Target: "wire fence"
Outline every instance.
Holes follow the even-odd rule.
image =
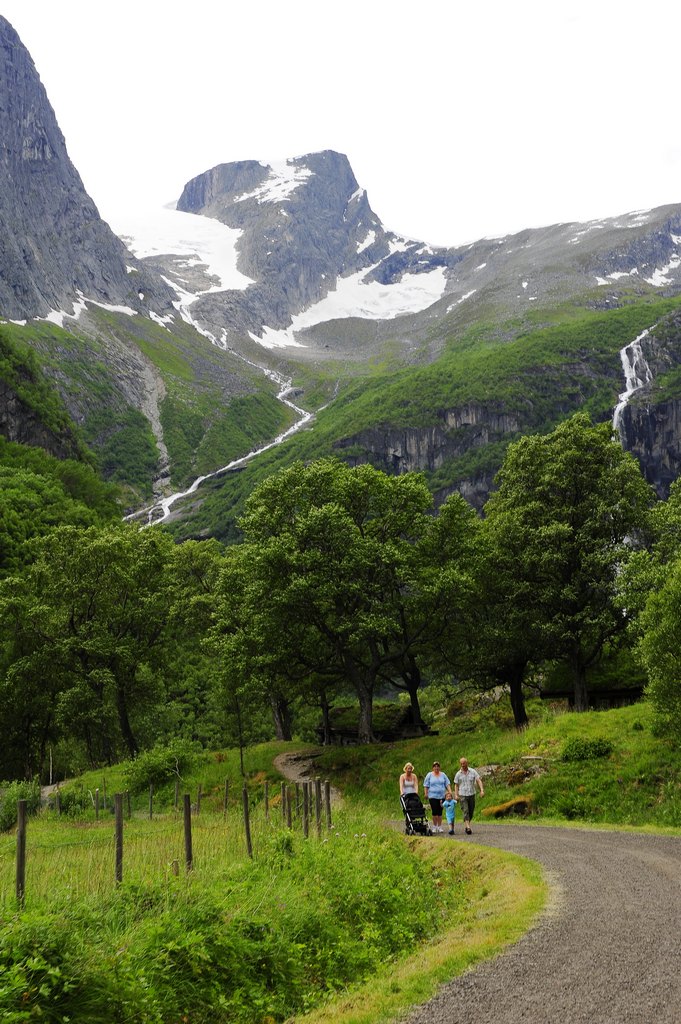
[[[73,898],[102,895],[123,883],[151,883],[202,872],[224,872],[247,857],[258,857],[275,831],[300,829],[305,838],[319,838],[332,827],[330,782],[317,779],[293,785],[282,783],[280,793],[271,795],[267,781],[255,808],[245,784],[239,802],[229,800],[229,782],[225,781],[222,812],[201,813],[201,786],[194,801],[190,794],[177,794],[173,810],[155,813],[151,790],[148,815],[132,817],[127,793],[113,794],[113,816],[97,807],[95,820],[67,820],[60,812],[59,803],[34,818],[27,815],[27,800],[18,800],[16,835],[0,835],[0,910],[7,912]]]

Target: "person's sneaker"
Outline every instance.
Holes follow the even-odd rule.
[[[454,833],[454,829],[452,828],[450,829],[449,830],[449,835],[453,835]]]
[[[466,827],[465,831],[467,835],[471,835],[472,833],[472,832],[471,828]]]

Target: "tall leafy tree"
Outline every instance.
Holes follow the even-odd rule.
[[[225,653],[244,662],[243,670],[264,679],[287,678],[293,688],[313,680],[350,686],[359,700],[359,739],[371,741],[373,698],[378,681],[393,673],[398,676],[414,637],[405,635],[402,619],[405,613],[404,595],[417,585],[418,573],[414,555],[416,542],[425,530],[432,499],[421,476],[413,474],[391,478],[369,466],[353,468],[331,458],[305,466],[299,463],[267,479],[249,498],[241,525],[246,541],[242,555],[229,562],[222,579],[221,627]],[[242,607],[235,612],[234,594],[242,594]]]
[[[169,611],[163,638],[163,669],[166,698],[162,720],[163,729],[216,748],[224,742],[223,716],[216,672],[216,657],[202,642],[212,622],[217,584],[224,557],[222,546],[214,540],[184,542],[173,549],[165,581],[169,594]]]
[[[421,535],[410,548],[412,580],[408,586],[397,586],[395,596],[402,641],[391,669],[393,685],[409,692],[415,723],[420,721],[418,693],[424,669],[438,672],[444,669],[460,677],[469,663],[471,632],[476,621],[478,590],[480,521],[471,506],[458,494],[453,494],[443,504],[436,515],[424,519]]]
[[[79,729],[94,756],[114,757],[121,739],[130,756],[140,748],[132,719],[164,696],[160,670],[164,649],[163,642],[173,595],[166,582],[176,546],[161,530],[138,531],[137,527],[122,525],[82,530],[63,526],[41,540],[39,557],[21,577],[8,578],[0,588],[0,626],[7,650],[8,629],[14,629],[22,642],[6,673],[10,685],[40,687],[40,679],[50,679],[46,691],[54,697],[49,713],[71,731]]]
[[[681,733],[681,558],[677,557],[668,567],[665,580],[660,589],[651,592],[641,618],[641,633],[638,650],[649,677],[649,694],[658,716],[677,736]]]
[[[501,662],[515,649],[523,657],[530,653],[522,638],[529,638],[537,657],[566,661],[573,679],[575,709],[584,711],[588,706],[586,670],[599,656],[605,644],[620,634],[626,624],[626,614],[617,599],[618,575],[631,557],[637,533],[644,529],[654,496],[631,455],[624,452],[607,424],[593,425],[586,414],[577,414],[547,435],[525,437],[510,446],[497,478],[498,488],[485,505],[488,532],[493,550],[491,564],[505,598],[497,604],[499,626],[503,621],[507,639],[500,645]]]
[[[58,526],[68,524],[81,527],[85,527],[102,522],[101,516],[82,501],[70,495],[62,481],[52,476],[43,475],[26,468],[0,464],[0,577],[16,573],[33,560],[35,541]],[[95,475],[88,467],[84,467],[84,474]]]
[[[623,600],[627,608],[641,612],[632,624],[632,631],[637,640],[636,654],[647,672],[649,683],[648,692],[659,719],[678,735],[681,730],[681,483],[678,479],[672,484],[667,500],[658,502],[651,513],[651,536],[648,550],[638,552],[623,577]]]

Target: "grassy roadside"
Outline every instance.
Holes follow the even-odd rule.
[[[254,860],[245,857],[238,822],[203,814],[194,872],[174,875],[169,864],[171,834],[180,832],[169,820],[133,823],[123,885],[116,892],[111,884],[111,843],[102,825],[63,824],[59,834],[43,834],[36,824],[31,849],[44,854],[45,885],[41,892],[35,871],[29,880],[26,910],[18,914],[7,899],[0,909],[0,1017],[9,1022],[36,1019],[70,1020],[75,1024],[108,1024],[115,1020],[152,1024],[228,1024],[275,1024],[311,1010],[322,1020],[388,1021],[433,994],[439,984],[523,934],[544,902],[545,890],[537,865],[493,850],[397,834],[369,806],[355,807],[350,815],[340,810],[335,828],[318,840],[260,816],[254,831]],[[49,848],[38,851],[36,840]]]
[[[352,988],[315,1011],[291,1019],[296,1024],[387,1024],[403,1015],[409,1008],[425,1002],[436,994],[439,987],[479,961],[490,958],[521,937],[533,924],[546,903],[549,890],[539,865],[523,858],[488,848],[446,843],[419,838],[405,839],[413,854],[422,860],[426,877],[435,876],[437,897],[443,917],[442,928],[435,937],[394,962],[387,963],[367,982]],[[449,878],[454,870],[463,881],[466,898],[462,904],[448,903]]]

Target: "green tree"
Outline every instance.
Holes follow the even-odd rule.
[[[476,619],[480,521],[471,506],[458,494],[452,494],[442,505],[435,516],[427,516],[422,523],[422,532],[408,550],[410,561],[410,581],[406,587],[396,578],[393,599],[397,613],[401,643],[396,645],[394,662],[390,667],[392,684],[409,694],[412,706],[412,717],[415,724],[421,723],[418,693],[424,669],[440,672],[444,669],[459,676],[468,662],[472,626]]]
[[[651,513],[651,538],[648,550],[637,553],[623,578],[623,603],[640,613],[633,623],[632,631],[637,640],[636,653],[647,673],[649,682],[648,692],[660,720],[678,733],[681,729],[681,647],[679,642],[681,579],[681,482],[677,480],[672,484],[667,500],[658,502]]]
[[[359,739],[371,741],[373,698],[378,680],[400,673],[410,646],[415,649],[415,636],[406,636],[401,619],[406,609],[404,597],[419,582],[414,553],[417,540],[425,531],[432,499],[421,476],[412,474],[391,478],[367,465],[353,469],[335,459],[324,459],[307,466],[298,463],[266,480],[250,497],[240,524],[246,539],[240,554],[229,559],[221,580],[221,604],[215,637],[220,636],[224,657],[242,663],[241,678],[257,677],[267,685],[273,679],[288,679],[292,687],[302,687],[314,679],[316,684],[350,685],[359,702]]]
[[[218,659],[214,651],[203,643],[213,619],[219,575],[224,561],[224,551],[216,540],[188,541],[174,547],[165,582],[171,596],[164,638],[164,682],[166,695],[161,724],[163,731],[173,735],[178,734],[214,749],[226,742],[225,715]]]
[[[0,465],[0,577],[19,571],[33,559],[33,541],[60,525],[68,524],[85,527],[101,521],[97,513],[78,500],[74,500],[66,491],[60,480],[44,476],[23,468]]]
[[[649,678],[649,695],[659,718],[678,735],[681,731],[681,557],[669,564],[665,581],[661,588],[651,592],[641,618],[641,634],[638,647],[638,651]]]
[[[49,716],[70,733],[78,732],[88,745],[93,761],[98,756],[115,757],[120,738],[132,757],[140,747],[133,726],[133,715],[160,703],[164,693],[161,673],[166,625],[172,604],[172,592],[166,582],[176,545],[160,530],[142,530],[122,524],[103,528],[61,527],[42,539],[37,559],[21,577],[11,577],[0,586],[0,628],[6,660],[5,684],[23,689],[29,682],[34,692],[42,687],[49,696]]]
[[[576,710],[588,708],[586,669],[599,657],[604,645],[623,631],[628,617],[618,601],[618,576],[633,553],[634,539],[645,527],[654,496],[631,455],[623,451],[608,424],[592,425],[587,415],[577,414],[546,436],[526,436],[510,446],[497,479],[498,489],[484,506],[492,548],[492,569],[501,583],[502,601],[495,601],[497,622],[509,638],[499,648],[502,663],[513,649],[529,654],[521,639],[529,636],[535,659],[554,658],[570,665]]]

